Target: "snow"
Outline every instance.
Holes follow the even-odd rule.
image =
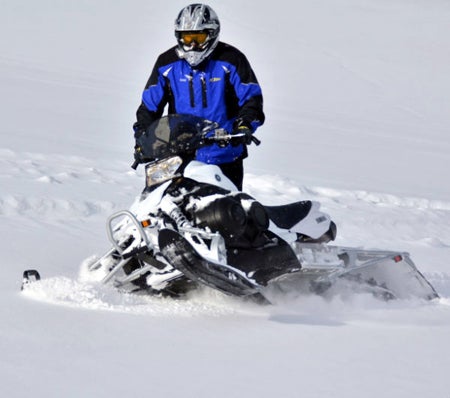
[[[440,0],[337,0],[262,2],[210,1],[222,21],[222,39],[245,51],[264,90],[267,122],[257,133],[263,145],[251,148],[246,164],[244,189],[268,205],[306,199],[318,200],[338,225],[337,245],[407,251],[442,297],[434,302],[404,301],[385,303],[364,295],[337,297],[329,301],[318,297],[287,298],[274,306],[256,306],[208,290],[181,301],[121,295],[113,290],[88,284],[83,277],[86,260],[109,249],[104,225],[109,214],[129,207],[144,185],[143,169],[131,170],[133,141],[131,127],[142,90],[156,56],[174,43],[172,21],[185,2],[174,1],[162,8],[149,1],[51,1],[4,0],[0,17],[0,137],[0,219],[2,270],[0,281],[0,394],[5,397],[121,397],[126,396],[245,397],[449,397],[450,334],[450,186],[447,174],[450,148],[450,23],[450,3]],[[20,293],[22,271],[37,267],[44,279]]]

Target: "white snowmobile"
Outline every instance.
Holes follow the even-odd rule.
[[[118,288],[130,292],[143,292],[154,295],[177,297],[204,285],[227,294],[269,302],[274,293],[286,293],[290,292],[328,294],[339,286],[350,286],[352,290],[369,292],[383,299],[418,297],[425,300],[438,297],[437,293],[416,267],[407,253],[355,249],[327,245],[336,237],[336,226],[327,214],[320,211],[320,204],[312,201],[302,201],[279,206],[265,206],[249,195],[239,191],[217,166],[205,164],[194,160],[196,149],[206,145],[234,145],[245,140],[244,136],[228,134],[214,123],[189,115],[169,115],[154,122],[140,139],[141,155],[148,161],[145,167],[146,186],[141,196],[129,209],[111,215],[107,222],[107,232],[112,245],[110,250],[88,267],[93,279],[112,284]],[[40,275],[29,269],[24,276],[25,283],[31,278],[38,279]]]

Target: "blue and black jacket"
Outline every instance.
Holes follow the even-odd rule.
[[[208,59],[194,69],[186,61],[178,58],[175,46],[159,56],[144,90],[142,97],[142,102],[137,111],[137,120],[133,127],[136,137],[143,131],[155,120],[162,116],[165,107],[168,103],[168,113],[191,114],[216,122],[230,133],[237,122],[248,127],[254,132],[264,121],[262,92],[255,75],[245,55],[237,49],[227,44],[219,42],[216,48]],[[217,164],[229,163],[246,156],[247,152],[245,146],[241,145],[235,147],[229,146],[224,148],[214,145],[200,149],[197,153],[197,159],[206,163]]]

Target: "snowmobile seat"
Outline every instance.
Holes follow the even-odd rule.
[[[300,221],[306,217],[310,210],[312,206],[312,202],[308,200],[309,201],[300,201],[284,205],[276,206],[265,206],[265,208],[271,221],[275,224],[280,228],[285,229],[289,229],[296,225]]]

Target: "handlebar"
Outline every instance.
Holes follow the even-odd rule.
[[[218,128],[214,132],[214,134],[208,137],[203,137],[199,142],[199,147],[207,146],[209,145],[216,144],[221,147],[225,147],[228,145],[237,146],[241,144],[249,145],[248,141],[249,137],[244,133],[229,134],[225,129]],[[252,134],[250,138],[251,142],[258,146],[261,144],[261,141]],[[140,163],[145,163],[145,161],[140,161],[136,158],[131,166],[135,171]]]
[[[220,146],[225,146],[229,145],[236,146],[240,144],[248,144],[248,136],[243,133],[229,134],[226,130],[222,129],[216,129],[214,135],[207,137],[203,138],[204,145],[208,145],[216,143]],[[261,144],[261,141],[253,135],[251,135],[251,141],[257,146]]]
[[[257,146],[259,146],[261,144],[261,140],[260,140],[253,135],[252,135],[251,139],[253,143]]]
[[[138,166],[140,163],[138,160],[135,160],[131,166],[132,169],[135,170],[136,170]]]

